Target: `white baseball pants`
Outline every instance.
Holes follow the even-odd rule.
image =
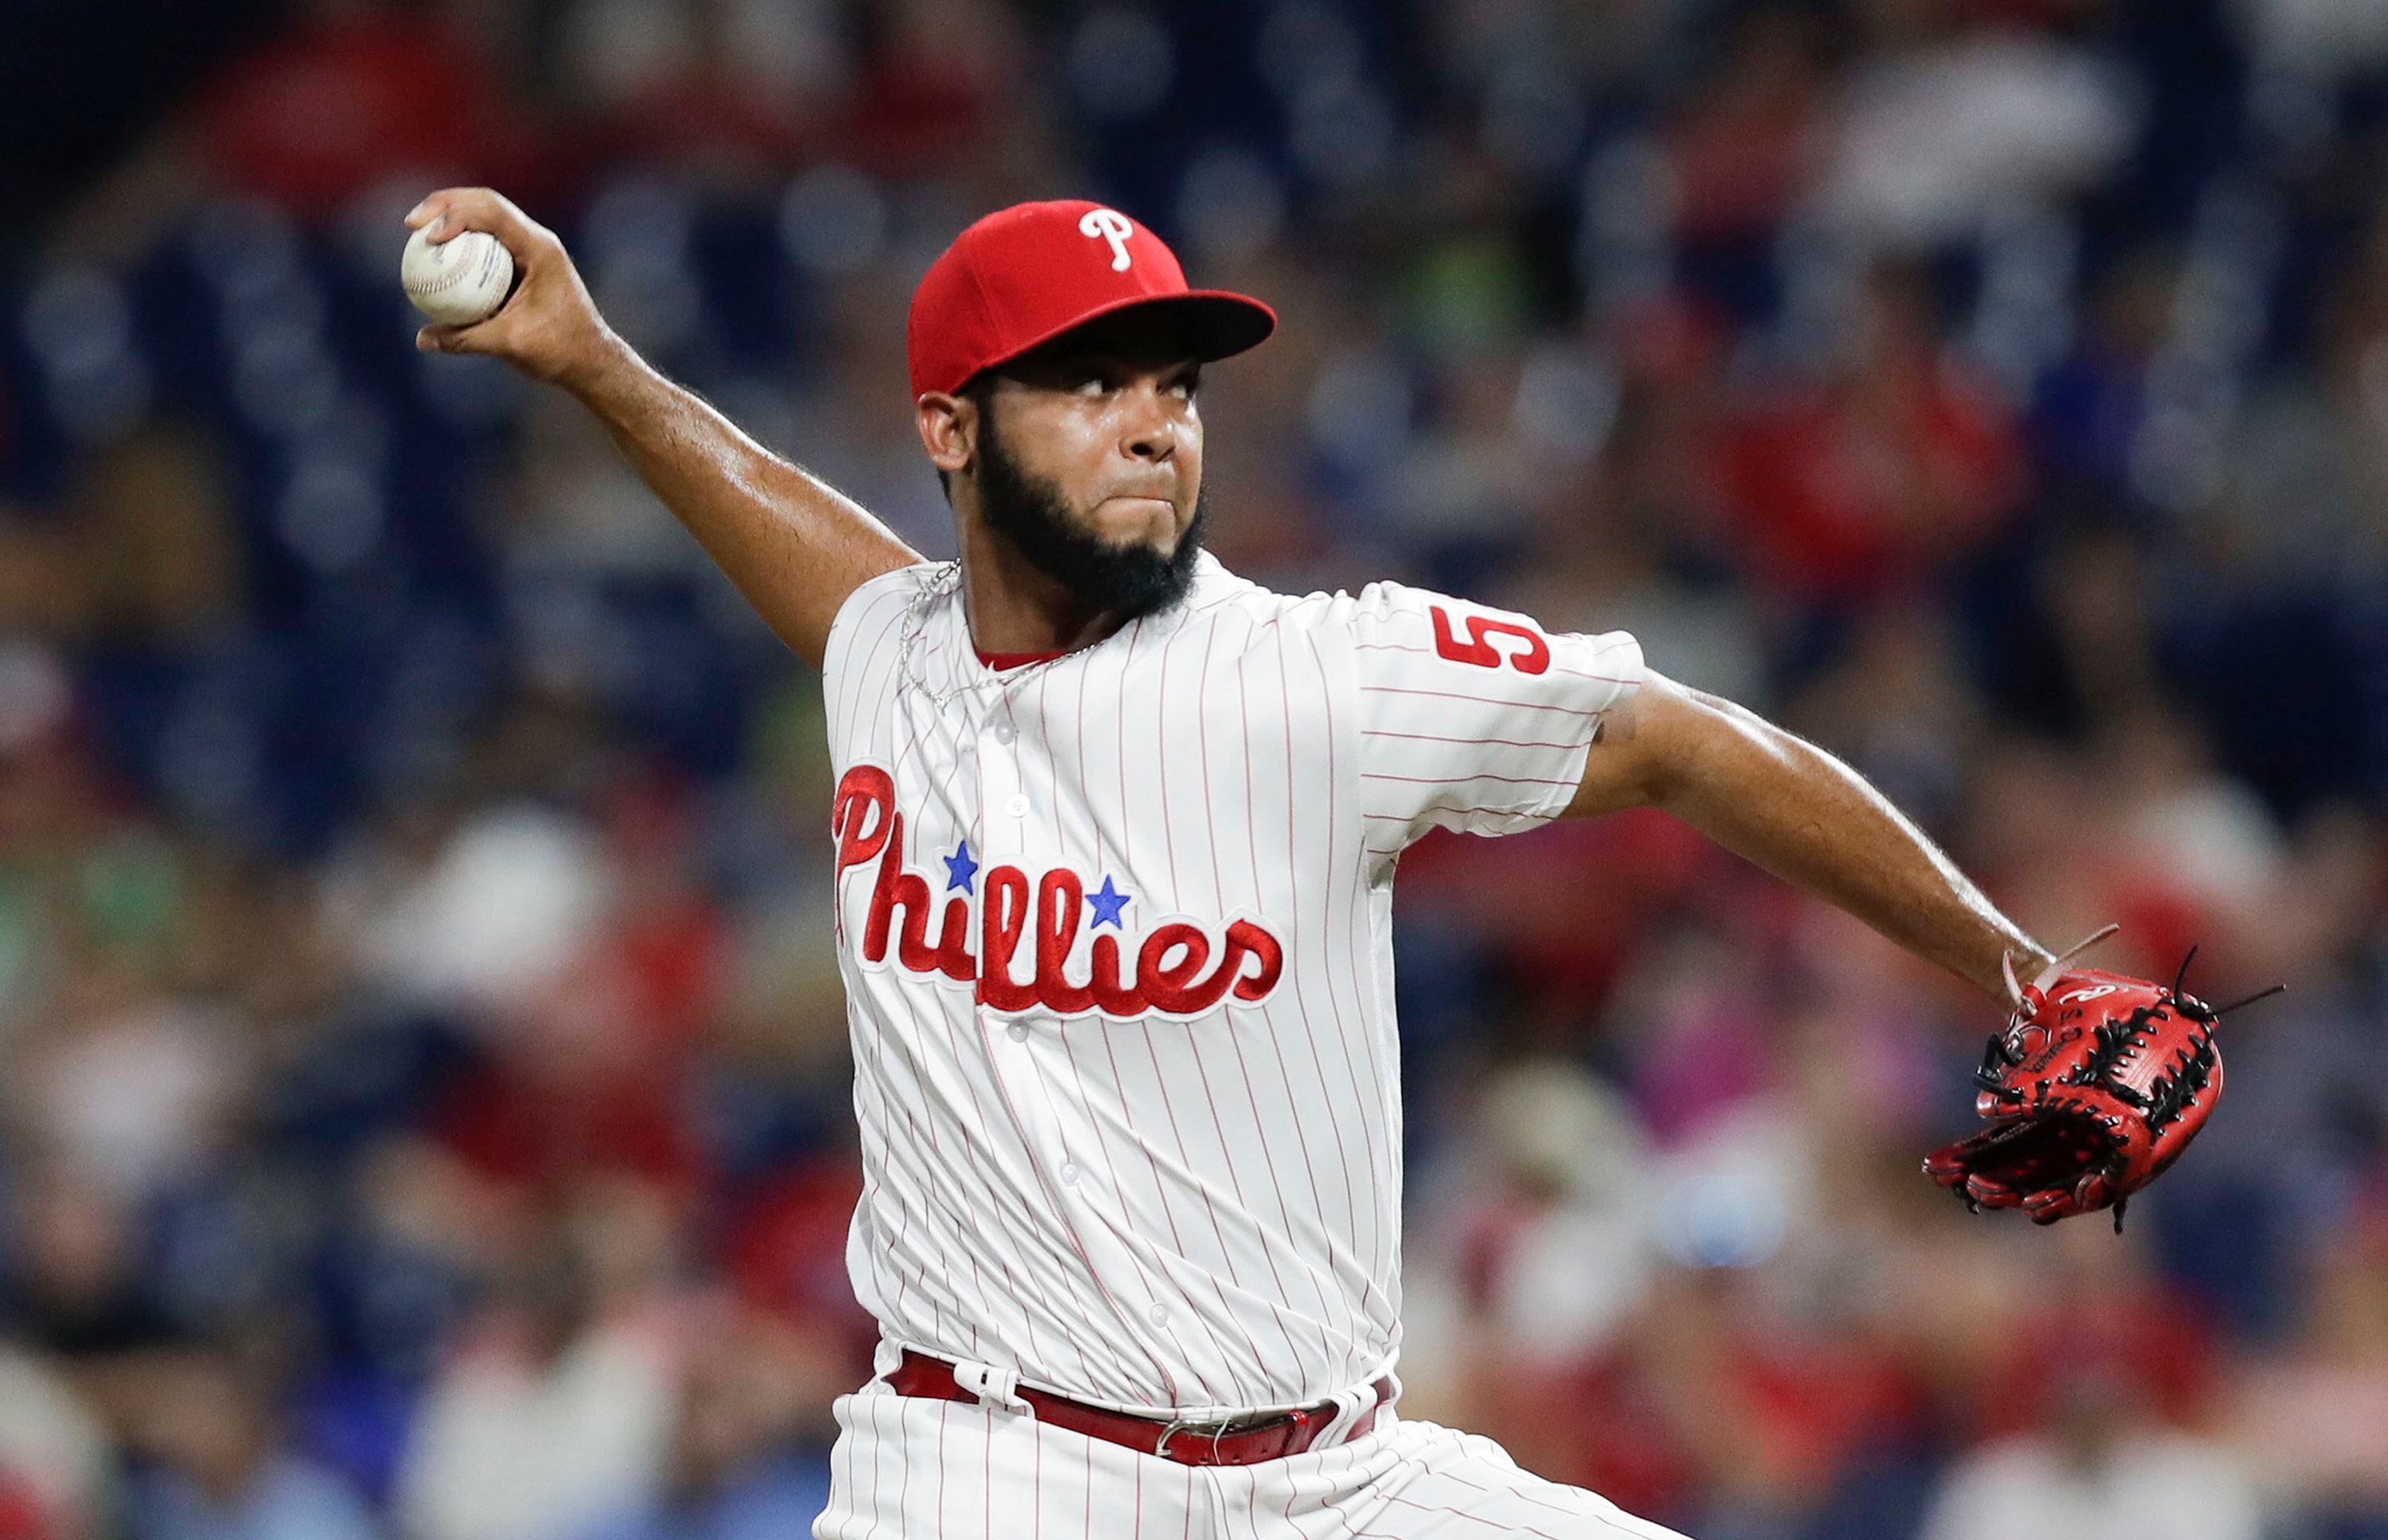
[[[1381,1412],[1375,1432],[1349,1443],[1245,1467],[1191,1467],[1038,1422],[1032,1415],[988,1405],[902,1396],[877,1382],[837,1400],[831,1505],[813,1525],[815,1540],[1485,1540],[1504,1534],[1554,1540],[1683,1540],[1658,1525],[1628,1515],[1596,1495],[1528,1474],[1490,1439]]]

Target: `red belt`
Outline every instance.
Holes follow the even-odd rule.
[[[1339,1410],[1332,1402],[1276,1414],[1249,1424],[1192,1423],[1152,1419],[1099,1407],[1021,1385],[1014,1394],[1033,1408],[1039,1421],[1191,1466],[1245,1466],[1290,1456],[1309,1449]],[[899,1395],[974,1403],[981,1397],[958,1383],[952,1364],[908,1349],[886,1382]],[[1379,1411],[1392,1395],[1392,1381],[1385,1376],[1368,1387],[1377,1399],[1353,1424],[1349,1436],[1355,1439],[1372,1430]]]

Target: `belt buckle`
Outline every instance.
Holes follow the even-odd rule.
[[[1164,1425],[1155,1443],[1153,1454],[1165,1458],[1169,1439],[1180,1433],[1190,1433],[1199,1438],[1206,1436],[1213,1441],[1214,1462],[1226,1438],[1269,1428],[1280,1422],[1296,1420],[1301,1408],[1291,1411],[1264,1414],[1256,1417],[1198,1420],[1174,1419]]]
[[[1156,1441],[1154,1454],[1165,1456],[1168,1440],[1180,1433],[1190,1433],[1197,1437],[1208,1436],[1213,1441],[1215,1457],[1220,1443],[1232,1433],[1241,1432],[1234,1419],[1193,1420],[1182,1419],[1174,1419],[1165,1424]]]
[[[1192,1425],[1182,1420],[1173,1419],[1163,1425],[1155,1444],[1153,1452],[1156,1457],[1166,1458],[1168,1443],[1171,1437]]]

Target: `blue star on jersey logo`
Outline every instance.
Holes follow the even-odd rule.
[[[1089,929],[1109,923],[1116,929],[1124,929],[1122,912],[1131,896],[1116,890],[1111,877],[1106,875],[1102,888],[1086,897],[1094,912]]]
[[[974,896],[974,878],[981,865],[972,858],[967,839],[963,839],[955,854],[941,858],[948,870],[947,892],[957,890]]]

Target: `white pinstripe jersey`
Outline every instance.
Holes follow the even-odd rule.
[[[1505,834],[1552,819],[1572,797],[1600,712],[1630,696],[1643,667],[1632,637],[1549,635],[1523,617],[1387,583],[1349,594],[1283,597],[1229,574],[1206,553],[1186,600],[1060,660],[997,672],[973,653],[954,564],[919,564],[863,584],[839,612],[823,666],[834,771],[838,940],[852,1026],[866,1182],[847,1248],[857,1294],[896,1344],[1017,1371],[1024,1382],[1118,1407],[1209,1416],[1314,1402],[1389,1370],[1400,1335],[1401,1128],[1390,916],[1396,856],[1431,827]]]

